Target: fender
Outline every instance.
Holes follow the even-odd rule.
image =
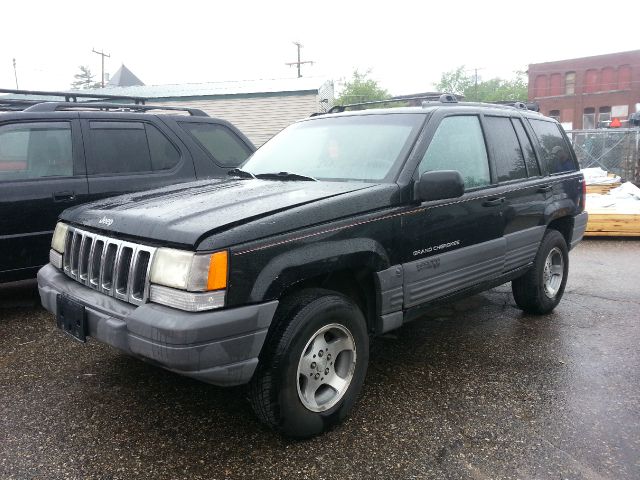
[[[390,262],[387,252],[379,243],[371,239],[361,238],[334,241],[328,241],[311,245],[303,245],[280,254],[271,259],[258,275],[251,291],[250,299],[253,303],[279,298],[284,291],[291,286],[307,279],[341,270],[350,269],[366,268],[374,272],[389,268]]]

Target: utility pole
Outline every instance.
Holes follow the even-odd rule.
[[[301,70],[301,65],[304,64],[313,64],[313,61],[301,61],[301,52],[302,44],[299,42],[293,42],[293,44],[297,46],[297,62],[293,62],[287,63],[285,64],[291,66],[297,65],[297,77],[300,78],[302,77]]]
[[[479,101],[478,98],[478,92],[479,80],[478,71],[480,70],[484,70],[484,68],[477,68],[477,67],[473,69],[474,75],[474,93],[475,99],[474,97],[473,101]],[[469,71],[470,70],[466,70],[465,73]]]
[[[13,65],[15,81],[16,85],[16,89],[19,89],[18,82],[17,72],[16,65],[16,60],[17,59],[13,58]]]
[[[102,59],[101,80],[101,85],[103,89],[105,87],[104,80],[105,76],[104,67],[104,61],[105,57],[110,58],[110,54],[105,54],[103,50],[99,52],[95,50],[95,48],[91,50],[93,51],[91,52],[101,55]]]
[[[478,70],[479,69],[475,68],[475,101],[478,101]]]

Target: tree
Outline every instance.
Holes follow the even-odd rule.
[[[464,95],[474,83],[474,79],[466,74],[465,66],[463,65],[454,70],[442,74],[440,82],[436,84],[436,88],[439,92],[450,93],[457,95]]]
[[[519,71],[514,72],[515,78],[509,79],[495,78],[487,80],[483,80],[479,77],[476,85],[475,73],[472,74],[466,70],[464,66],[461,66],[456,69],[442,74],[440,82],[436,84],[436,88],[441,92],[452,93],[459,95],[464,95],[466,101],[492,102],[503,101],[527,101],[527,82],[525,72]]]
[[[344,86],[340,95],[335,102],[336,105],[342,105],[380,100],[385,100],[391,97],[386,89],[381,88],[375,80],[369,78],[370,70],[364,73],[359,72],[355,69],[351,80],[344,82]]]
[[[80,72],[74,75],[75,80],[72,82],[71,87],[74,89],[80,89],[101,88],[101,83],[94,81],[94,76],[91,72],[88,66],[79,66]]]

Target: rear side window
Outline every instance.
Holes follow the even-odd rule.
[[[529,177],[540,176],[540,170],[531,141],[520,119],[513,118],[512,121],[523,151]]]
[[[456,170],[460,172],[466,188],[482,187],[490,184],[490,177],[487,153],[479,118],[475,116],[453,116],[443,119],[435,133],[419,166],[419,174],[429,171],[446,170]]]
[[[73,164],[71,127],[68,122],[34,122],[32,123],[19,123],[0,126],[0,180],[28,179],[32,178],[73,176]]]
[[[193,136],[196,140],[213,158],[215,162],[224,167],[236,167],[245,161],[252,153],[248,147],[230,130],[226,127],[222,125],[210,123],[194,123],[180,122],[181,127]]]
[[[573,159],[568,145],[561,133],[559,129],[559,125],[555,123],[536,119],[529,119],[531,125],[540,144],[543,160],[546,164],[550,174],[558,173],[576,170],[577,168]]]
[[[499,182],[504,182],[512,180],[527,178],[527,174],[523,154],[515,131],[510,119],[506,117],[490,117],[484,117],[487,125],[487,134],[492,155],[495,165]]]
[[[87,171],[91,175],[129,173],[159,171],[173,168],[180,161],[180,154],[170,141],[155,126],[141,122],[112,122],[90,121],[89,126],[89,145],[87,159]]]

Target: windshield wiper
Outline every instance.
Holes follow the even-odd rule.
[[[255,175],[248,171],[240,169],[241,168],[234,168],[229,170],[228,169],[227,175],[231,176],[235,176],[243,178],[250,178],[255,179],[256,177]]]
[[[255,175],[256,178],[266,179],[285,180],[315,181],[319,181],[318,180],[310,176],[284,171],[280,171],[282,172],[262,173]]]

